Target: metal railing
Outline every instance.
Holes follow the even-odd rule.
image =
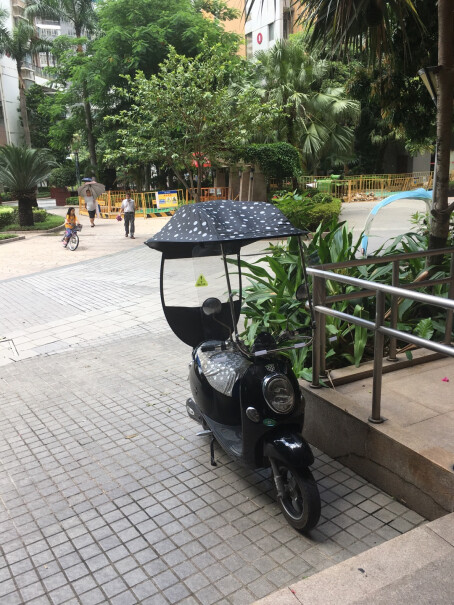
[[[374,332],[373,386],[372,391],[372,411],[368,421],[375,423],[383,422],[381,415],[381,394],[383,367],[384,343],[385,336],[390,338],[389,361],[397,361],[396,352],[398,340],[431,350],[443,355],[454,357],[454,347],[450,346],[452,334],[454,307],[454,247],[444,249],[386,256],[372,259],[360,259],[307,268],[313,279],[313,301],[316,324],[312,357],[312,387],[316,388],[320,387],[320,379],[326,378],[326,364],[325,360],[326,340],[325,335],[327,315],[367,329]],[[399,299],[408,299],[447,309],[445,333],[443,343],[438,343],[397,329],[398,309]],[[451,254],[450,277],[399,284],[399,263],[408,259],[435,256],[442,254]],[[392,262],[392,286],[335,273],[334,270],[369,264],[383,264]],[[376,301],[375,321],[367,320],[326,306],[341,301],[361,298],[375,295]],[[326,280],[358,287],[358,291],[326,296]],[[410,290],[449,283],[448,299]],[[391,296],[391,308],[389,326],[385,325],[386,319],[385,307],[386,295]]]

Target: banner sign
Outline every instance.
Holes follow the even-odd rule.
[[[171,191],[158,191],[155,193],[156,199],[156,206],[158,209],[163,208],[175,207],[178,206],[178,190],[173,190]]]

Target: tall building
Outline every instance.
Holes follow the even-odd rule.
[[[246,57],[251,58],[258,50],[268,50],[278,39],[287,39],[290,34],[295,32],[300,26],[296,22],[298,17],[301,13],[302,9],[300,4],[295,5],[294,0],[255,0],[246,20],[245,27],[245,35]],[[245,0],[246,12],[250,9],[250,0]]]
[[[244,10],[245,0],[226,0],[226,4],[230,7],[238,11],[239,17],[230,21],[224,22],[224,29],[229,32],[236,33],[244,40],[245,22],[245,17]],[[244,44],[240,46],[239,54],[245,56],[246,52],[245,46]]]
[[[17,69],[15,61],[6,55],[0,56],[0,145],[13,144],[20,144],[23,140],[23,132],[20,120],[19,105],[19,90]],[[21,18],[25,5],[24,0],[14,0],[11,4],[10,0],[0,0],[0,7],[8,12],[9,16],[4,22],[7,28],[12,31],[16,19]],[[23,70],[23,75],[26,75],[25,70]]]

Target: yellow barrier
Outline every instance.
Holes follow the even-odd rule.
[[[204,188],[201,188],[201,202],[207,201],[220,200],[224,200],[228,199],[228,187],[208,187]],[[197,189],[191,189],[186,191],[186,202],[189,203],[194,197]]]
[[[357,175],[340,179],[334,179],[328,176],[303,176],[298,179],[298,185],[302,189],[312,188],[324,193],[329,193],[347,202],[358,201],[363,201],[366,196],[376,199],[380,199],[396,192],[413,190],[420,187],[430,189],[433,183],[433,171],[399,174]],[[277,181],[270,180],[270,190],[277,189]],[[291,180],[286,180],[282,184],[287,187],[293,186]]]
[[[182,189],[177,190],[167,191],[131,192],[131,197],[134,199],[136,208],[136,216],[141,216],[146,218],[172,215],[177,207],[185,203],[185,200]],[[100,213],[103,218],[114,218],[119,214],[122,202],[126,197],[126,191],[115,190],[105,192],[96,199],[100,209]],[[79,214],[88,215],[83,197],[79,197]]]

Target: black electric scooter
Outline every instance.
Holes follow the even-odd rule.
[[[192,395],[186,402],[188,415],[203,426],[202,434],[211,436],[211,463],[215,466],[214,441],[233,459],[253,469],[271,467],[279,505],[287,521],[299,531],[308,531],[316,525],[320,516],[320,498],[316,483],[309,469],[314,460],[310,447],[302,437],[304,403],[297,380],[283,351],[308,345],[308,339],[285,333],[285,347],[270,334],[263,332],[257,336],[252,347],[248,348],[239,337],[237,329],[241,308],[241,274],[240,253],[242,248],[256,241],[298,236],[304,282],[297,289],[297,300],[308,300],[312,310],[300,237],[305,233],[294,227],[274,205],[259,202],[215,201],[180,207],[161,231],[146,242],[148,246],[162,252],[160,283],[162,307],[170,327],[181,340],[194,348],[189,369],[189,379]]]

